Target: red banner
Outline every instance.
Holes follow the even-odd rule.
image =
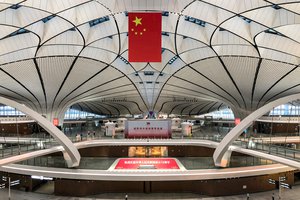
[[[238,125],[240,122],[241,121],[240,118],[235,118],[234,123],[235,121],[235,125]]]
[[[116,169],[180,169],[175,159],[171,158],[120,158],[115,168]]]
[[[128,51],[129,57],[128,55],[129,62],[161,62],[161,51],[162,53],[161,44],[161,40],[162,34],[161,36],[162,24],[162,13],[128,13]]]
[[[53,118],[53,125],[58,126],[59,124],[59,119],[57,118]]]

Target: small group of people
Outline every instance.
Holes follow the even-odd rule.
[[[89,130],[87,133],[87,140],[92,140],[90,139],[95,138],[96,134],[96,132],[94,131],[91,133]]]
[[[76,142],[82,141],[82,137],[81,134],[77,133],[76,136]]]
[[[86,135],[86,139],[88,140],[92,140],[91,139],[96,137],[96,132],[94,131],[92,132],[88,131]],[[76,136],[76,142],[83,141],[83,133],[77,133]]]

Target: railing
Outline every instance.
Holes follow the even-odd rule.
[[[284,123],[288,122],[286,123],[300,123],[300,118],[297,116],[288,116],[280,117],[272,116],[274,117],[270,116],[264,116],[260,118],[256,121],[262,121],[274,123],[275,122],[280,123],[280,122]]]
[[[255,138],[250,137],[250,134],[240,136],[234,143],[234,145],[253,150],[260,151],[274,155],[279,156],[298,161],[300,161],[300,150],[288,146],[286,142],[282,145],[276,144],[272,144],[272,137],[270,137],[270,141],[265,139]],[[28,152],[42,149],[46,149],[51,147],[60,145],[49,135],[42,133],[27,137],[28,141],[24,142],[19,141],[13,144],[7,143],[0,145],[0,159],[3,158],[22,154]],[[201,127],[201,129],[193,132],[191,137],[183,137],[181,133],[173,133],[171,140],[183,139],[188,140],[192,140],[196,139],[213,141],[220,142],[224,137],[233,127]],[[110,139],[113,137],[108,137],[104,136],[104,130],[99,128],[95,129],[96,133],[88,135],[86,130],[84,130],[80,127],[75,127],[73,130],[68,130],[65,134],[69,137],[72,142],[76,142],[90,140],[97,140]],[[118,133],[113,139],[124,139],[124,133]],[[82,134],[81,139],[76,138],[77,134]],[[264,135],[256,133],[256,135],[265,136],[271,136],[269,135]],[[134,138],[129,140],[141,139],[139,138]],[[24,139],[24,137],[20,137],[20,139]],[[287,136],[287,134],[281,134],[283,135]],[[8,139],[10,137],[4,137]],[[160,138],[163,140],[165,138]],[[299,139],[300,142],[300,136]]]
[[[11,133],[0,134],[0,138],[3,139],[3,143],[0,142],[0,159],[18,155],[38,150],[47,149],[55,146],[59,146],[59,143],[54,140],[52,136],[46,133],[37,133],[30,135],[23,135]],[[83,133],[81,141],[89,140],[102,139],[104,134],[100,129],[96,129],[96,134],[88,136],[86,133],[87,132],[80,127],[73,128],[73,131],[69,131],[65,133],[68,138],[73,142],[80,142],[76,138],[77,134]]]
[[[25,153],[38,150],[45,149],[58,145],[52,138],[48,139],[38,138],[32,139],[30,138],[29,140],[25,141],[21,141],[13,143],[11,142],[6,142],[5,144],[1,144],[0,147],[0,158],[4,158],[22,154]],[[10,139],[8,138],[7,138],[8,140]]]
[[[255,139],[255,143],[253,139],[246,138],[248,139],[246,139],[240,138],[239,140],[234,142],[234,146],[235,145],[248,149],[259,151],[273,155],[274,155],[286,158],[297,161],[300,161],[300,149],[291,148],[291,147],[284,146],[277,144],[273,144],[268,141],[262,140]]]

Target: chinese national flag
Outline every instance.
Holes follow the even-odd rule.
[[[129,52],[129,62],[161,62],[161,45],[162,13],[128,13],[128,38],[129,42],[128,46]]]

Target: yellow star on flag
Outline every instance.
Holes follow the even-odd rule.
[[[135,26],[142,25],[141,20],[143,19],[141,18],[137,18],[139,17],[135,16],[135,20],[131,21],[135,23]]]

